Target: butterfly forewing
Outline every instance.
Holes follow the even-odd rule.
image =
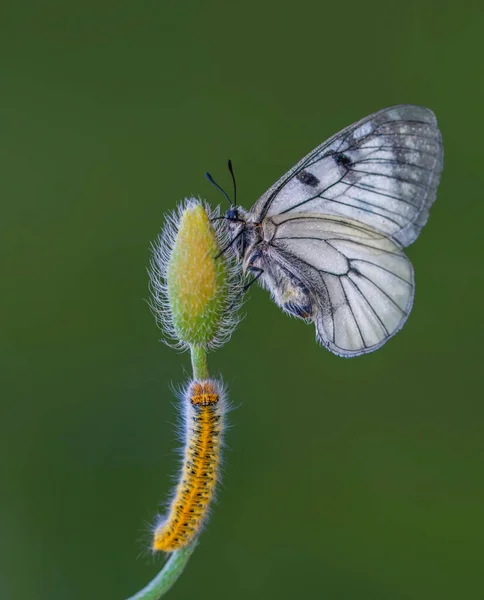
[[[402,105],[382,110],[347,128],[321,145],[305,157],[258,200],[251,211],[258,222],[270,216],[299,213],[316,213],[354,219],[392,237],[403,246],[413,243],[427,219],[429,208],[434,200],[443,162],[442,142],[434,114],[427,108],[409,105]]]
[[[271,243],[275,251],[279,250],[285,261],[291,263],[311,291],[315,311],[313,315],[319,341],[332,352],[345,356],[360,355],[377,349],[403,326],[411,309],[414,293],[413,268],[398,243],[375,230],[356,221],[332,216],[287,214],[271,218],[277,228]]]

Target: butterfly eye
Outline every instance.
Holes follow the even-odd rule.
[[[227,210],[225,215],[228,220],[239,220],[239,216],[238,211],[236,207],[233,206]]]

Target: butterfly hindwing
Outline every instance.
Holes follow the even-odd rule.
[[[333,216],[324,216],[309,213],[281,215],[270,219],[276,227],[271,243],[273,249],[284,257],[285,264],[294,266],[294,274],[298,274],[311,291],[314,310],[313,316],[319,341],[334,353],[349,357],[373,351],[382,345],[402,327],[407,318],[413,302],[414,288],[413,267],[399,244],[371,228],[358,222]]]

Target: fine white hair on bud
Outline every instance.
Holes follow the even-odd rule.
[[[212,210],[207,202],[191,197],[184,200],[174,212],[168,213],[161,233],[152,245],[152,258],[149,269],[151,298],[150,305],[157,321],[165,336],[164,341],[177,348],[185,349],[194,346],[212,349],[222,346],[230,337],[240,319],[240,308],[243,298],[243,291],[240,268],[226,253],[219,254],[229,241],[226,229],[220,216],[220,209]]]

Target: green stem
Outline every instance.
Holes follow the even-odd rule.
[[[190,348],[191,352],[191,356],[193,375],[194,379],[209,379],[209,374],[208,368],[207,355],[206,350],[201,346],[192,345]]]
[[[173,585],[182,573],[187,563],[197,544],[197,539],[187,547],[173,552],[161,571],[147,586],[131,597],[127,600],[157,600],[163,596]]]

